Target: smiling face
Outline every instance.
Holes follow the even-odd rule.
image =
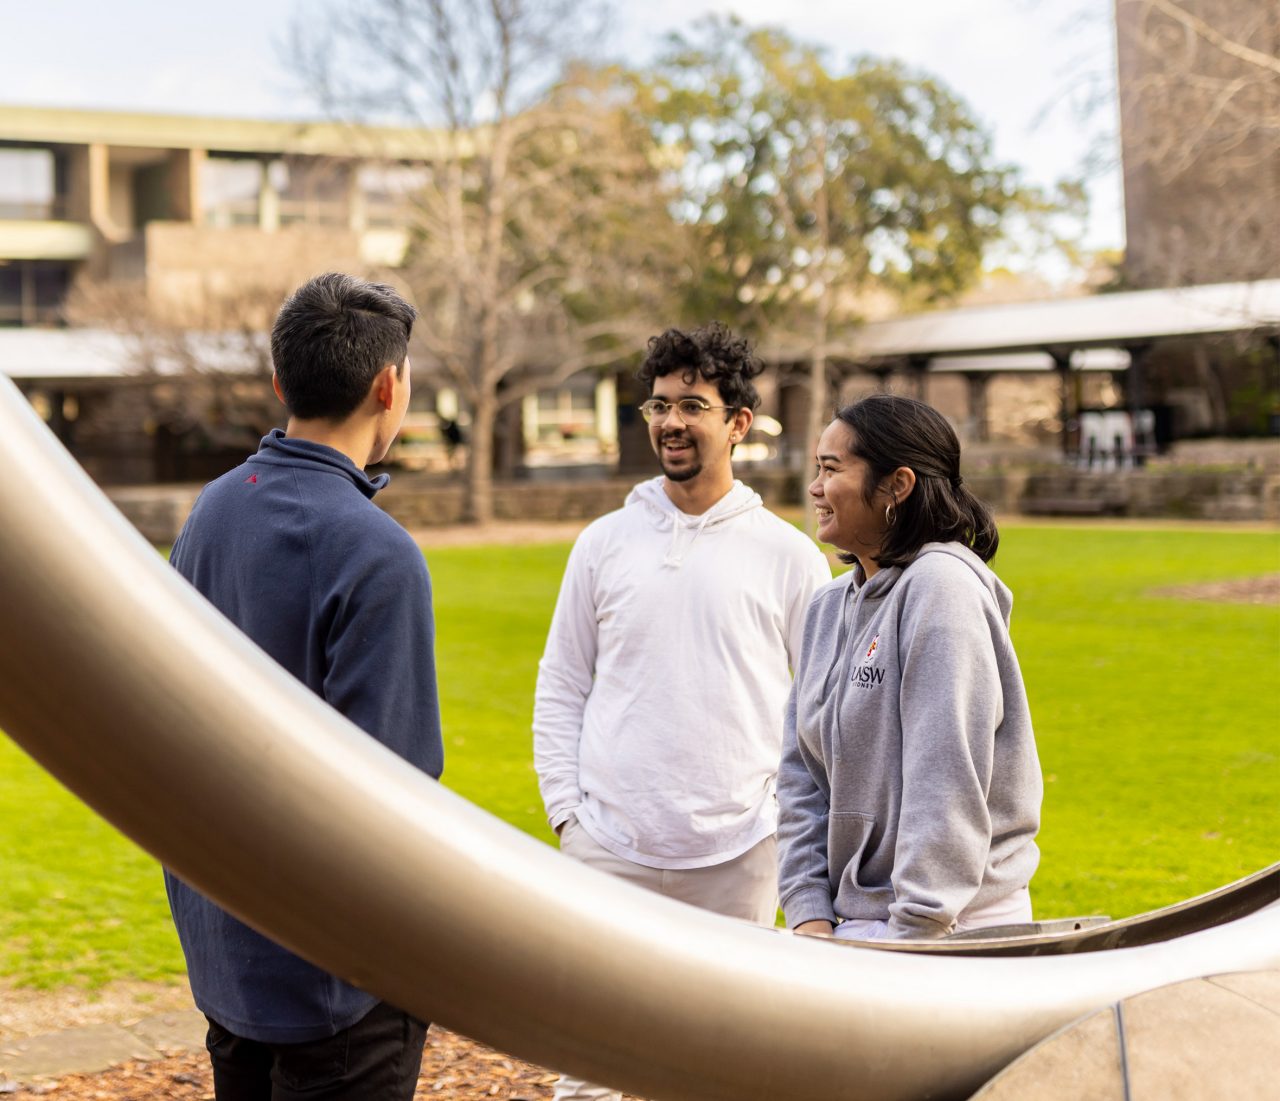
[[[732,479],[730,454],[732,445],[740,440],[750,421],[750,411],[738,410],[727,422],[724,408],[711,408],[693,425],[686,424],[674,408],[663,419],[649,424],[650,440],[665,476],[672,483],[686,483],[704,476],[717,480]],[[725,404],[715,384],[695,375],[693,382],[687,382],[680,371],[653,379],[652,397],[672,404],[686,398],[698,398],[708,406],[720,407]]]
[[[872,475],[866,461],[852,454],[853,432],[843,421],[835,420],[825,429],[820,438],[816,453],[817,475],[808,488],[818,521],[817,538],[857,557],[867,575],[873,574],[877,568],[873,557],[878,551],[887,530],[885,510],[891,499],[887,490],[877,488],[869,503],[866,495],[867,481]]]

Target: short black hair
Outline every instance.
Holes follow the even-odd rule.
[[[730,420],[737,409],[747,408],[753,411],[759,406],[761,398],[751,380],[763,372],[764,364],[754,353],[747,339],[735,337],[727,327],[717,321],[687,332],[671,327],[648,341],[648,354],[636,375],[652,394],[654,379],[680,371],[686,384],[692,384],[697,377],[715,384],[726,409],[726,420]]]
[[[894,519],[875,558],[879,568],[908,565],[926,542],[959,542],[971,548],[985,563],[995,555],[999,541],[998,529],[989,509],[964,485],[960,470],[960,442],[950,423],[933,407],[909,397],[876,393],[839,410],[835,417],[851,430],[850,452],[867,463],[870,474],[864,484],[864,499],[870,504],[878,486],[899,467],[908,467],[916,474],[915,488],[905,500],[894,502]],[[841,556],[848,563],[852,556]]]
[[[289,414],[302,419],[345,419],[361,405],[379,371],[389,364],[396,364],[398,375],[406,362],[410,334],[417,311],[390,286],[368,282],[343,273],[329,272],[307,281],[286,299],[274,323],[271,336],[272,361]]]

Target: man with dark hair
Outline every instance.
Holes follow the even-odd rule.
[[[441,775],[442,757],[430,582],[423,555],[407,532],[371,501],[389,476],[368,477],[363,468],[382,460],[400,428],[410,397],[409,335],[417,312],[391,288],[332,273],[310,280],[286,300],[272,330],[273,386],[290,414],[285,430],[273,430],[247,462],[206,486],[173,548],[172,563],[191,583],[271,657],[372,737],[433,777]],[[413,1097],[427,1025],[301,959],[248,927],[166,871],[170,906],[185,954],[194,999],[209,1021],[207,1041],[218,1101]]]
[[[733,477],[730,452],[749,430],[759,398],[752,380],[764,369],[746,342],[714,324],[688,333],[673,328],[652,339],[639,375],[651,394],[641,408],[663,474],[634,488],[623,508],[598,519],[581,534],[570,556],[538,676],[533,723],[535,764],[550,824],[560,837],[561,850],[593,867],[706,909],[771,926],[777,910],[775,783],[791,669],[799,652],[805,612],[812,594],[832,577],[826,560],[809,537],[763,508],[760,496]],[[615,1092],[566,1076],[557,1085],[556,1098],[617,1098]]]

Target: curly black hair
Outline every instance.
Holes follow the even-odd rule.
[[[727,406],[726,419],[732,418],[732,410],[747,408],[753,411],[759,406],[761,398],[751,380],[763,372],[765,365],[755,354],[747,338],[736,338],[729,329],[718,321],[688,332],[673,327],[649,340],[647,355],[637,374],[638,379],[652,392],[654,380],[681,371],[685,384],[692,384],[697,377],[715,383],[723,403]]]

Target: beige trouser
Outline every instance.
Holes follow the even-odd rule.
[[[771,835],[743,854],[729,861],[707,867],[678,870],[657,869],[639,865],[616,856],[601,846],[571,816],[562,827],[560,838],[560,850],[589,866],[664,895],[710,911],[772,927],[776,921],[778,899],[777,881],[776,837]],[[621,1093],[566,1075],[560,1078],[554,1091],[554,1101],[619,1101]]]

